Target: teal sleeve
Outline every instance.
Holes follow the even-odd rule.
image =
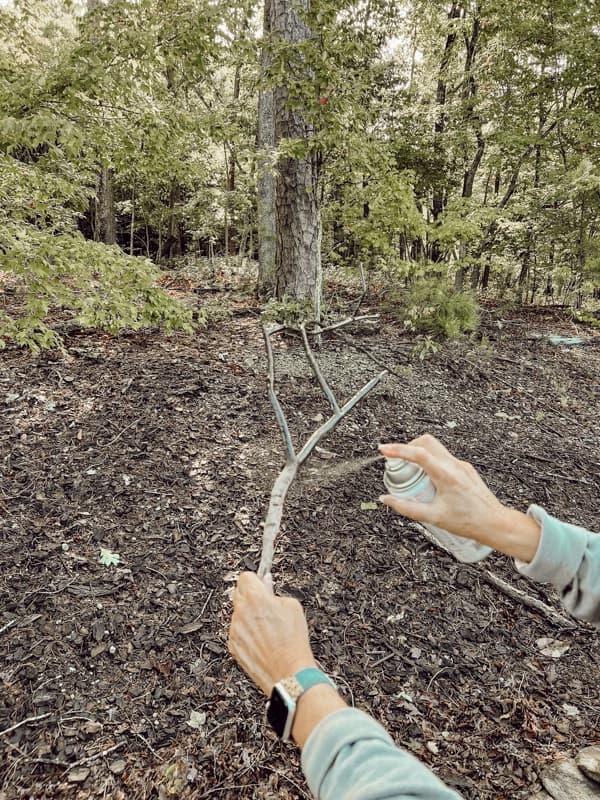
[[[383,727],[368,715],[356,709],[348,708],[333,713],[322,720],[309,737],[302,754],[302,766],[309,786],[316,800],[460,800],[460,796],[448,788],[423,764],[414,757],[396,746]]]
[[[516,567],[520,573],[536,581],[550,583],[560,592],[563,604],[572,615],[600,627],[600,535],[577,526],[559,521],[537,505],[531,505],[527,513],[541,525],[541,536],[537,551],[532,561],[527,563],[516,560]]]

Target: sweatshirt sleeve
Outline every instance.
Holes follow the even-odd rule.
[[[311,734],[302,752],[302,766],[309,786],[316,800],[460,800],[460,796],[448,788],[423,764],[410,754],[398,748],[383,727],[365,713],[353,708],[347,708],[333,713],[323,719]]]
[[[559,521],[537,505],[531,505],[527,513],[541,525],[541,536],[537,551],[532,561],[528,563],[516,560],[515,565],[520,573],[536,581],[550,583],[559,591],[565,608],[575,617],[590,622],[600,628],[600,534],[594,533],[577,526]]]

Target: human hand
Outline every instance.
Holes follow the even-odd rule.
[[[317,666],[310,645],[307,623],[301,604],[293,598],[274,596],[270,583],[263,583],[255,573],[245,572],[240,574],[233,598],[234,609],[230,626],[228,645],[230,653],[249,676],[262,690],[266,695],[270,695],[274,684],[283,678],[291,676],[301,669]]]
[[[456,458],[433,436],[426,434],[406,444],[384,444],[379,448],[384,457],[405,459],[421,466],[430,477],[436,489],[436,494],[430,504],[388,495],[381,497],[383,502],[399,513],[412,519],[432,524],[455,534],[474,539],[495,549],[525,561],[530,561],[535,554],[539,542],[540,530],[535,520],[505,506],[499,501],[486,485],[472,465]]]

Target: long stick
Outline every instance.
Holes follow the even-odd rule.
[[[263,532],[261,557],[257,575],[263,578],[271,572],[276,540],[280,530],[285,500],[289,489],[297,474],[299,468],[312,452],[314,448],[357,403],[376,386],[388,372],[382,372],[362,387],[340,408],[336,398],[323,375],[310,347],[305,327],[303,323],[298,330],[287,326],[263,327],[263,333],[267,354],[269,395],[279,426],[282,431],[287,453],[286,464],[277,477],[272,489]],[[297,455],[293,445],[288,423],[276,393],[274,361],[271,336],[283,330],[293,332],[301,336],[307,358],[323,392],[331,404],[333,413],[326,422],[311,434]],[[348,320],[341,324],[347,324],[353,320]]]

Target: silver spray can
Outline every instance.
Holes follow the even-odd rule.
[[[384,483],[389,493],[398,497],[425,503],[431,502],[435,496],[436,492],[435,487],[426,472],[417,464],[397,458],[387,458],[385,464]],[[454,534],[428,523],[422,523],[441,547],[452,554],[458,560],[465,563],[472,563],[483,559],[492,552],[491,548],[471,539]]]

